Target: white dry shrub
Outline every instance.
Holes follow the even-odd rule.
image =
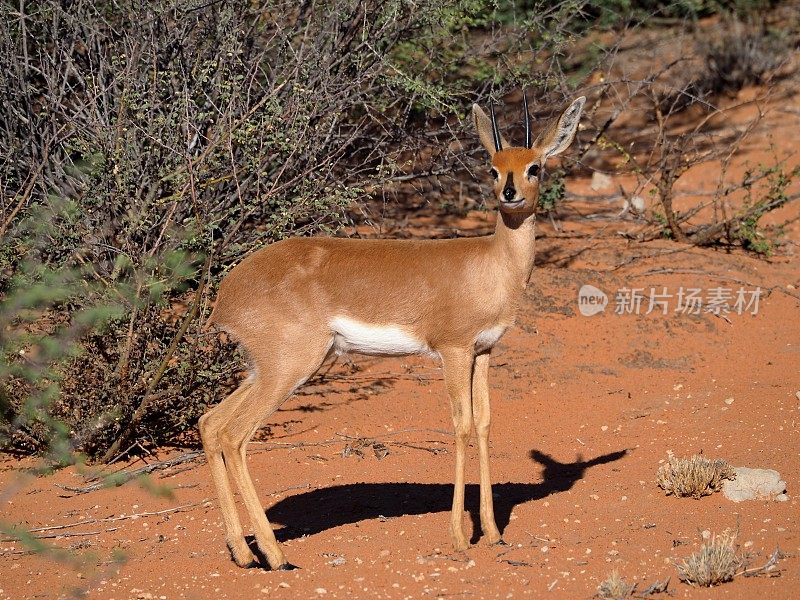
[[[678,458],[670,454],[668,458],[668,462],[659,467],[656,478],[657,484],[666,491],[667,495],[673,494],[678,497],[688,497],[699,498],[703,496],[710,495],[720,489],[724,479],[735,479],[735,472],[729,463],[721,459],[711,460],[699,455],[695,455],[689,458]]]
[[[685,583],[696,586],[709,587],[732,580],[736,573],[743,565],[745,561],[744,557],[737,553],[736,541],[737,533],[726,529],[722,534],[714,535],[695,552],[677,566],[679,579]]]
[[[635,584],[629,584],[619,575],[618,571],[614,570],[607,579],[602,582],[598,588],[597,593],[597,597],[601,600],[623,600],[629,597],[635,588]]]

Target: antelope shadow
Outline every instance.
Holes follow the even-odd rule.
[[[453,484],[407,483],[380,483],[357,483],[328,487],[294,495],[281,500],[266,511],[269,521],[287,525],[275,531],[278,541],[285,541],[319,533],[335,527],[371,519],[451,511]],[[528,457],[544,466],[541,482],[533,483],[494,483],[493,490],[496,522],[502,533],[509,522],[512,509],[518,505],[571,489],[589,468],[621,459],[628,453],[625,449],[584,461],[580,454],[574,462],[563,463],[538,450],[531,450]],[[473,525],[473,544],[480,536],[479,501],[479,485],[467,484],[465,492],[465,508],[470,515]]]

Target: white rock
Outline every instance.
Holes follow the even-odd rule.
[[[623,205],[623,209],[621,215],[630,212],[636,214],[643,214],[645,209],[645,200],[641,196],[635,195],[629,199],[625,199]]]
[[[598,171],[594,171],[591,179],[590,188],[594,191],[599,191],[607,189],[611,186],[613,182],[610,176]]]
[[[639,213],[643,213],[645,209],[645,200],[641,196],[635,195],[630,198],[630,205],[633,210]]]
[[[770,469],[764,469],[741,467],[735,467],[736,476],[735,480],[726,480],[723,484],[722,490],[725,497],[735,502],[757,499],[772,499],[784,493],[786,489],[786,482],[780,479],[780,475],[777,471]]]

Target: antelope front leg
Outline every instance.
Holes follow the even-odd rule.
[[[489,463],[489,453],[488,442],[490,427],[490,404],[488,382],[488,372],[490,355],[486,353],[478,355],[475,359],[472,381],[472,403],[473,415],[478,443],[480,474],[480,516],[481,526],[484,535],[490,543],[497,543],[502,541],[500,533],[495,522]]]
[[[446,385],[451,404],[453,422],[455,429],[455,444],[456,450],[454,492],[450,525],[451,537],[456,550],[464,550],[470,545],[463,529],[464,493],[464,472],[466,452],[472,425],[472,406],[471,402],[472,372],[474,357],[471,350],[452,349],[441,353],[443,361]]]

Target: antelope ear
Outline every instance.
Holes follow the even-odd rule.
[[[492,125],[491,120],[477,104],[473,104],[472,109],[473,120],[480,140],[482,144],[488,152],[490,157],[494,155],[496,151],[494,142]],[[509,147],[508,142],[501,135],[501,149]]]
[[[569,147],[575,136],[586,98],[582,96],[574,100],[566,110],[561,114],[559,118],[548,127],[537,139],[534,145],[542,151],[543,160],[561,153]]]

